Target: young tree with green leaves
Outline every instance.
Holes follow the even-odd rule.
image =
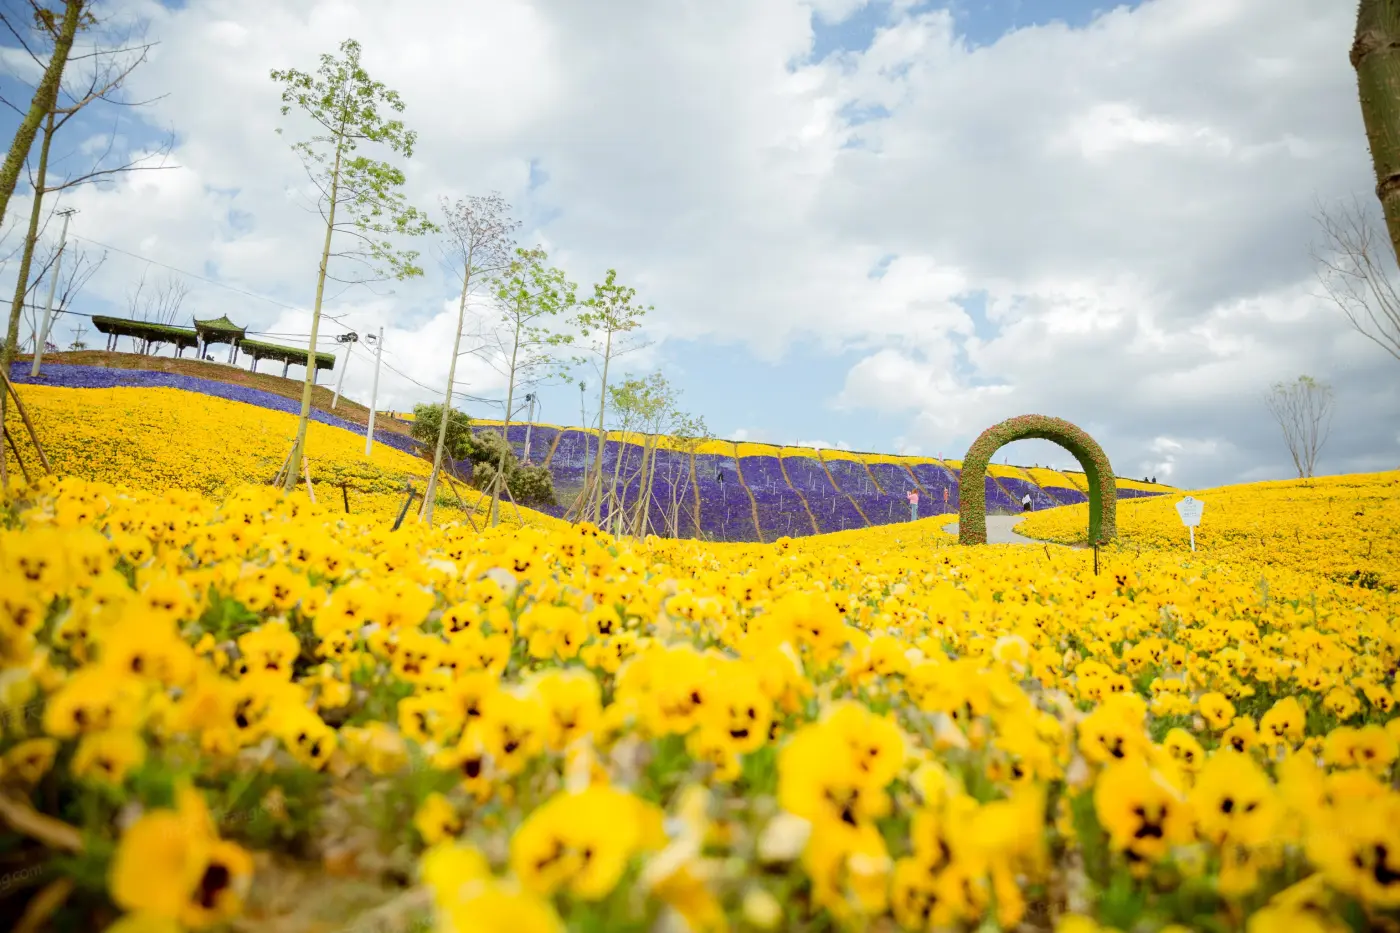
[[[608,387],[608,392],[614,426],[620,435],[621,442],[625,444],[629,434],[657,421],[666,401],[653,380],[626,377],[619,383]],[[616,535],[625,531],[623,515],[626,504],[619,495],[619,484],[628,485],[634,476],[623,477],[621,473],[623,457],[617,456],[605,496],[608,506],[608,529]],[[637,472],[644,472],[651,445],[650,437],[643,444],[643,461]]]
[[[639,348],[642,344],[629,340],[626,336],[639,328],[645,315],[654,309],[650,306],[641,306],[635,303],[635,290],[618,283],[616,270],[609,269],[604,282],[595,284],[593,297],[584,302],[572,321],[584,339],[584,345],[590,356],[575,358],[577,364],[591,362],[600,374],[598,425],[598,447],[590,477],[585,479],[585,495],[582,513],[596,523],[600,523],[603,501],[603,456],[606,443],[605,419],[610,365],[614,358]]]
[[[491,352],[487,360],[505,376],[507,382],[501,436],[507,438],[512,416],[516,388],[535,383],[546,375],[551,364],[556,362],[558,349],[572,342],[571,335],[551,330],[552,323],[576,304],[576,285],[568,281],[562,270],[549,265],[547,253],[539,247],[531,249],[517,248],[513,257],[500,274],[495,295],[499,313],[486,336]],[[491,526],[499,524],[499,503],[507,468],[508,443],[503,450],[492,487]]]
[[[670,478],[672,495],[666,517],[666,527],[670,537],[680,538],[680,516],[683,500],[689,498],[688,506],[691,510],[693,527],[698,531],[700,524],[698,491],[691,482],[691,469],[687,465]],[[689,464],[693,465],[693,459],[699,447],[711,435],[703,417],[678,412],[669,433],[676,450],[685,455]]]
[[[401,190],[406,181],[403,172],[391,163],[356,154],[363,143],[381,144],[404,159],[410,158],[417,138],[399,119],[387,119],[386,111],[401,113],[405,107],[398,93],[371,79],[361,64],[361,45],[351,38],[340,43],[340,57],[324,53],[315,76],[295,69],[271,71],[271,79],[282,86],[282,116],[296,108],[320,128],[316,135],[292,145],[318,195],[317,206],[324,222],[324,236],[317,276],[300,416],[284,488],[290,491],[295,486],[304,452],[311,407],[319,326],[327,278],[350,286],[391,277],[401,280],[424,274],[416,263],[418,252],[396,248],[391,237],[421,235],[438,229],[422,213],[410,205]],[[358,277],[340,278],[329,271],[332,258],[356,264],[364,273]],[[337,233],[351,245],[333,253]]]
[[[617,521],[609,523],[615,533],[626,532],[641,538],[651,532],[651,507],[654,496],[658,449],[662,438],[683,440],[705,436],[706,430],[703,420],[678,409],[679,390],[672,386],[659,370],[642,379],[628,378],[620,385],[610,388],[609,393],[614,411],[618,413],[624,431],[637,430],[644,435],[642,461],[634,475],[621,478],[624,489],[630,486],[633,479],[638,479],[638,498],[631,505],[631,516],[624,522],[621,513],[628,506],[618,496],[620,457],[616,463],[609,496],[610,513],[617,516]],[[672,529],[678,524],[678,514],[668,515]],[[677,511],[678,501],[673,494],[672,513]],[[677,477],[671,478],[673,486]]]
[[[645,475],[641,505],[641,514],[636,533],[639,539],[651,532],[651,504],[655,499],[654,489],[657,482],[657,445],[663,436],[683,450],[698,444],[701,437],[707,437],[708,431],[704,418],[679,409],[680,393],[661,377],[665,390],[665,403],[656,421],[646,428],[652,442],[650,464]],[[665,519],[664,528],[669,528],[672,538],[679,537],[680,511],[676,488],[679,476],[672,475],[668,477],[672,490],[672,501]]]
[[[520,223],[510,218],[510,207],[499,194],[493,193],[485,196],[472,196],[451,204],[444,197],[440,202],[445,217],[444,226],[447,240],[444,250],[461,282],[458,313],[442,410],[452,410],[457,362],[462,354],[460,346],[470,298],[486,289],[495,278],[510,266],[514,251],[513,235]],[[439,419],[440,423],[435,445],[433,465],[421,509],[422,518],[431,525],[437,488],[447,436],[448,419]]]

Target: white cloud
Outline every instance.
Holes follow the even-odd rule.
[[[626,362],[637,373],[653,366],[669,337],[741,341],[762,358],[776,361],[795,338],[859,353],[834,404],[903,417],[897,444],[955,455],[987,424],[1031,410],[1068,417],[1095,433],[1125,471],[1221,478],[1287,464],[1257,398],[1271,381],[1306,372],[1335,381],[1344,404],[1329,453],[1336,468],[1400,456],[1381,441],[1400,418],[1391,360],[1356,339],[1309,293],[1312,202],[1369,187],[1367,155],[1347,58],[1354,13],[1334,0],[1156,0],[1107,12],[1085,30],[1052,25],[1021,30],[977,49],[961,40],[948,13],[896,2],[870,49],[808,64],[815,14],[837,23],[864,5],[863,0],[723,0],[680,8],[637,0],[581,5],[569,0],[307,0],[191,0],[178,9],[132,0],[162,42],[131,87],[135,98],[168,93],[148,115],[180,132],[176,171],[140,175],[66,199],[81,210],[75,232],[305,308],[309,304],[318,254],[318,219],[288,193],[303,177],[275,130],[281,121],[269,68],[311,69],[347,35],[361,39],[368,72],[402,94],[420,141],[407,169],[414,203],[498,189],[518,205],[528,229],[587,290],[611,266],[656,309],[649,330],[660,343]],[[363,334],[384,322],[392,365],[430,387],[445,381],[452,289],[434,268],[427,279],[333,297],[327,308]],[[226,313],[272,331],[306,332],[308,317],[202,285],[190,297],[200,314]],[[114,255],[89,288],[119,301],[141,265]],[[402,378],[385,376],[380,396],[402,408],[428,394]],[[494,372],[469,366],[462,389],[484,393],[500,385]],[[368,398],[369,367],[356,363],[345,378],[347,395]],[[963,309],[985,297],[985,323]],[[1155,438],[1176,438],[1182,450],[1156,450]],[[530,189],[532,161],[547,179]],[[699,379],[705,360],[685,361]]]
[[[1229,155],[1233,147],[1228,137],[1206,126],[1192,126],[1166,119],[1139,115],[1134,107],[1126,104],[1109,102],[1095,105],[1072,121],[1064,135],[1051,141],[1052,150],[1068,147],[1076,149],[1088,160],[1098,161],[1135,147],[1158,145],[1182,147],[1199,147],[1209,154]]]
[[[820,449],[852,450],[851,445],[845,441],[830,442],[825,440],[797,440],[789,442],[789,446]]]

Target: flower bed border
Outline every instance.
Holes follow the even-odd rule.
[[[959,543],[965,545],[986,544],[985,478],[991,459],[1000,448],[1014,441],[1033,438],[1052,441],[1070,452],[1084,469],[1089,488],[1089,543],[1103,544],[1116,538],[1116,508],[1117,498],[1115,477],[1109,461],[1101,446],[1087,433],[1071,422],[1050,416],[1032,414],[1013,417],[987,429],[973,442],[964,459],[958,479],[959,495]]]

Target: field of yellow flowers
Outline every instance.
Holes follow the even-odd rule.
[[[1400,470],[1223,487],[1191,493],[1206,504],[1201,524],[1196,531],[1198,553],[1224,559],[1245,559],[1265,564],[1324,574],[1335,580],[1367,586],[1400,587]],[[1119,548],[1176,550],[1189,549],[1188,534],[1175,508],[1182,495],[1118,501],[1117,511]],[[1034,514],[1015,526],[1019,534],[1068,544],[1084,541],[1087,524],[1087,505],[1076,505]]]
[[[1337,933],[1400,928],[1399,597],[1257,554],[1152,546],[1093,554],[1056,545],[957,547],[935,520],[759,545],[613,539],[585,524],[475,530],[458,523],[403,526],[229,479],[243,469],[242,441],[224,437],[205,464],[182,446],[174,476],[209,476],[209,492],[153,481],[128,461],[115,472],[128,486],[73,475],[9,489],[0,510],[0,921],[12,930],[428,930],[493,933],[580,931],[1217,931]],[[1207,523],[1231,500],[1223,492],[1207,506]],[[313,432],[313,457],[334,441]]]
[[[125,484],[148,491],[183,490],[216,496],[245,483],[266,483],[277,473],[287,457],[296,429],[296,416],[174,388],[105,388],[75,389],[28,385],[21,387],[24,403],[55,472],[101,482]],[[323,501],[348,507],[354,515],[394,519],[402,507],[408,482],[422,495],[431,463],[382,444],[375,444],[370,460],[364,457],[364,438],[337,427],[314,422],[309,425],[308,456],[314,493]],[[454,491],[444,483],[435,503],[435,518],[445,521],[464,520],[457,496],[469,507],[487,511],[474,490],[460,483]],[[31,476],[42,472],[13,404],[7,411],[7,424]],[[553,526],[558,521],[541,513],[507,506],[502,512],[502,521]],[[14,454],[6,449],[6,466],[11,473],[20,474]]]

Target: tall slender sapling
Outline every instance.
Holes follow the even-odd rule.
[[[408,202],[402,191],[406,177],[396,165],[357,154],[360,144],[377,143],[405,159],[410,158],[417,136],[398,119],[386,119],[383,110],[401,113],[405,107],[398,93],[371,79],[361,64],[361,45],[351,38],[340,43],[340,57],[324,53],[315,76],[293,69],[271,71],[271,79],[282,86],[282,116],[288,115],[294,107],[311,119],[322,132],[292,145],[317,193],[317,209],[324,221],[324,236],[318,269],[302,398],[291,463],[300,464],[304,452],[310,413],[319,327],[327,278],[352,286],[391,277],[401,280],[423,274],[415,251],[396,248],[391,237],[420,235],[435,231],[436,226]],[[355,263],[365,271],[358,277],[340,278],[330,272],[332,258]],[[288,469],[284,487],[290,491],[296,484],[298,471]],[[345,250],[332,252],[337,233],[351,243]]]
[[[484,289],[509,266],[513,253],[512,235],[521,224],[509,217],[510,207],[499,194],[493,193],[485,196],[473,196],[451,203],[444,197],[439,201],[445,216],[444,229],[447,241],[443,249],[461,281],[458,311],[442,411],[452,411],[457,362],[461,355],[460,344],[470,298]],[[449,418],[440,418],[434,450],[434,458],[421,513],[424,520],[431,524],[436,493],[447,437]]]

